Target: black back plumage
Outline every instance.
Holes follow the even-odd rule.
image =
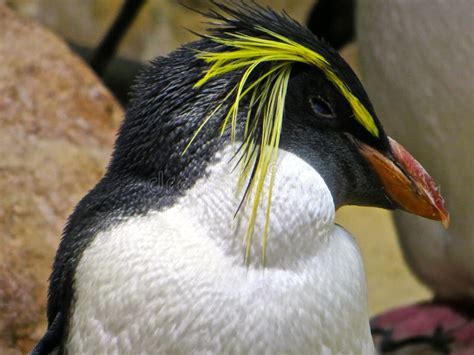
[[[206,130],[186,155],[181,157],[181,153],[200,118],[213,103],[214,95],[219,95],[220,89],[228,84],[228,80],[218,80],[212,85],[196,94],[192,87],[200,75],[204,63],[195,58],[193,49],[208,45],[203,40],[181,49],[164,58],[156,58],[141,75],[135,86],[132,100],[118,135],[113,155],[105,176],[79,203],[68,220],[56,255],[50,280],[48,299],[48,332],[34,349],[33,354],[46,354],[58,347],[62,353],[74,294],[73,287],[75,270],[83,252],[97,234],[111,227],[128,217],[142,215],[153,209],[160,210],[169,206],[204,173],[204,167],[222,143],[219,134],[210,130]]]

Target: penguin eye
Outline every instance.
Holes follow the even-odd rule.
[[[335,113],[330,103],[324,99],[320,96],[312,96],[309,100],[314,113],[319,117],[325,119],[332,119],[336,117]]]

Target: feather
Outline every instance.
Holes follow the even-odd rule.
[[[284,113],[286,94],[292,66],[296,63],[309,65],[323,72],[326,77],[340,92],[346,99],[352,108],[355,118],[372,136],[379,137],[379,131],[374,119],[369,111],[349,87],[349,83],[333,68],[334,56],[331,51],[319,50],[306,45],[311,39],[305,28],[284,14],[280,15],[269,9],[265,9],[255,4],[251,5],[242,2],[235,10],[221,4],[215,4],[222,12],[211,11],[207,16],[216,21],[210,35],[201,36],[217,44],[217,50],[209,51],[196,51],[196,57],[204,61],[209,65],[202,78],[195,83],[194,87],[198,89],[215,78],[231,73],[238,76],[236,85],[204,120],[190,140],[183,154],[200,131],[214,114],[230,100],[221,127],[221,135],[230,128],[231,142],[235,142],[237,122],[239,111],[244,103],[248,104],[239,162],[241,170],[238,186],[239,193],[247,185],[241,206],[246,205],[253,196],[251,215],[245,235],[246,250],[245,255],[249,260],[251,242],[258,209],[262,199],[264,183],[267,176],[270,172],[270,184],[268,195],[265,227],[262,245],[262,261],[265,257],[265,248],[268,237],[273,176],[276,170],[269,167],[277,160],[279,142]],[[301,43],[285,34],[276,27],[266,26],[272,19],[281,22],[282,29],[287,31],[293,26],[292,30],[301,29]]]

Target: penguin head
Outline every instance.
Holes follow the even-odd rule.
[[[346,62],[335,51],[290,17],[259,6],[241,3],[231,7],[219,4],[206,15],[214,24],[209,35],[202,35],[202,39],[176,51],[166,58],[157,59],[138,81],[132,101],[119,135],[109,174],[134,174],[148,180],[159,173],[166,181],[173,179],[184,181],[177,189],[186,189],[200,176],[213,155],[223,145],[237,143],[240,147],[235,159],[241,170],[239,185],[245,187],[244,201],[259,206],[264,181],[272,172],[271,166],[276,160],[279,148],[292,152],[315,168],[324,179],[332,194],[336,207],[352,204],[404,209],[410,212],[448,223],[449,218],[442,199],[431,178],[417,161],[399,144],[387,136],[361,83]]]
[[[358,147],[362,144],[369,145],[387,157],[391,155],[388,139],[367,98],[361,86],[357,86],[366,106],[370,110],[378,135],[374,136],[361,124],[355,119],[353,110],[347,100],[322,72],[314,69],[307,65],[294,65],[289,81],[285,108],[280,147],[297,155],[312,165],[324,179],[330,190],[336,207],[347,205],[368,205],[392,209],[396,207],[395,203],[386,194],[375,171],[371,168],[370,164],[360,153]],[[357,79],[348,66],[344,64],[341,68],[347,69],[347,74],[352,76],[355,83]]]

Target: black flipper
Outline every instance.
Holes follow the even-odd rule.
[[[54,320],[48,328],[45,334],[31,352],[30,355],[42,355],[51,354],[55,349],[59,348],[62,341],[63,332],[65,324],[64,323],[65,318],[62,312],[58,312]]]

